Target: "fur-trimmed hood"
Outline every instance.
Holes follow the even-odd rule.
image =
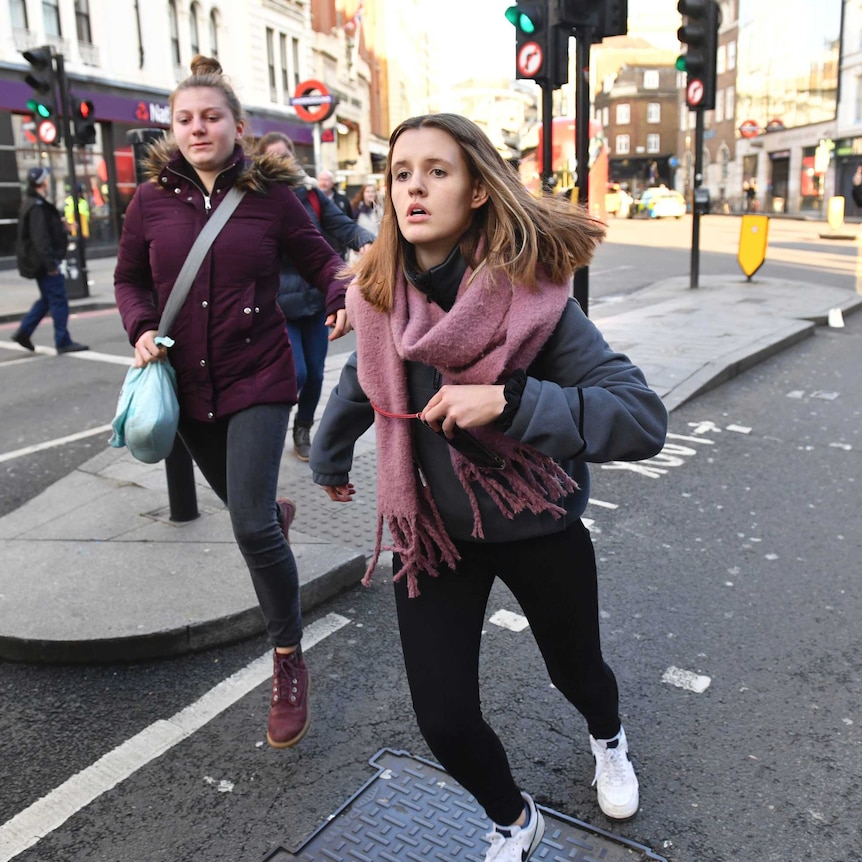
[[[236,181],[236,186],[244,191],[263,192],[269,186],[276,183],[284,183],[294,188],[304,186],[308,176],[295,158],[272,154],[249,156],[239,144],[229,162],[229,166],[235,164],[242,156],[244,163],[239,171]],[[164,172],[168,167],[181,174],[193,179],[194,172],[179,151],[173,137],[168,136],[150,144],[143,161],[144,173],[148,181],[160,186]]]

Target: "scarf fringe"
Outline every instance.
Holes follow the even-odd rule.
[[[517,515],[526,510],[536,515],[549,511],[557,519],[565,515],[566,509],[555,502],[576,491],[579,485],[554,460],[530,447],[519,446],[509,457],[509,468],[500,474],[480,468],[465,458],[457,456],[456,471],[470,502],[474,519],[472,538],[483,539],[484,535],[478,503],[470,484],[476,483],[489,495],[503,516],[511,520]]]
[[[428,488],[423,485],[419,504],[426,510],[419,517],[391,514],[385,516],[394,544],[382,545],[384,516],[379,514],[375,544],[371,560],[362,581],[363,586],[370,586],[372,572],[376,566],[382,550],[392,551],[400,555],[402,566],[392,582],[397,582],[406,576],[408,585],[408,597],[413,598],[419,596],[418,575],[423,572],[436,578],[438,566],[442,564],[453,570],[461,557],[447,532]]]

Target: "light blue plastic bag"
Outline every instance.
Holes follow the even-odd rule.
[[[109,442],[111,446],[118,448],[125,446],[136,459],[146,463],[156,463],[169,455],[173,447],[179,421],[179,406],[176,393],[176,374],[167,358],[161,362],[152,362],[141,368],[132,367],[127,372],[118,401],[116,414],[112,422],[113,434]],[[170,337],[157,336],[154,343],[168,347],[173,346],[174,342]]]

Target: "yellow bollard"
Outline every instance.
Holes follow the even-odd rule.
[[[828,199],[827,221],[831,229],[836,232],[844,226],[845,208],[845,200],[843,196],[833,196]]]
[[[738,255],[739,265],[749,281],[765,261],[768,238],[768,231],[769,217],[765,215],[753,214],[743,214],[742,219]]]

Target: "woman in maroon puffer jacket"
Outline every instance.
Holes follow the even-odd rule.
[[[247,192],[206,256],[169,336],[175,339],[169,357],[177,373],[181,437],[204,476],[229,509],[235,538],[248,566],[274,649],[274,672],[268,732],[269,744],[280,748],[297,744],[308,728],[308,674],[299,648],[302,631],[297,567],[287,539],[295,508],[290,500],[276,500],[278,474],[290,409],[297,397],[292,355],[283,317],[276,303],[282,254],[290,257],[304,278],[326,295],[327,322],[333,339],[349,331],[344,306],[345,283],[337,277],[343,262],[318,232],[290,187],[302,181],[298,166],[275,157],[247,158],[242,147],[244,112],[217,61],[197,56],[192,61],[192,74],[171,94],[172,142],[155,146],[149,157],[151,181],[139,187],[126,213],[115,275],[116,301],[139,366],[166,358],[166,350],[154,342],[161,312],[190,248],[209,216],[233,184]]]

